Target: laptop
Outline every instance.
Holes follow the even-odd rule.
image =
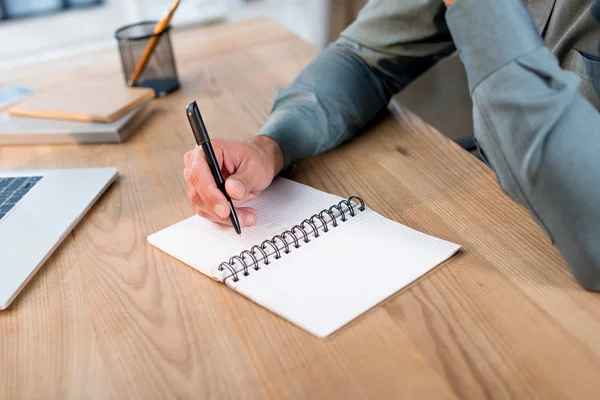
[[[77,169],[18,171],[0,171],[0,310],[6,309],[49,257],[80,220],[117,177],[117,168],[84,168]]]

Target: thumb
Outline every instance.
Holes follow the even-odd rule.
[[[227,178],[225,184],[226,189],[231,198],[235,200],[242,200],[250,194],[254,188],[254,183],[257,173],[246,165]]]

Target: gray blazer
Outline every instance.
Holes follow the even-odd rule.
[[[273,138],[281,147],[287,168],[305,158],[327,150],[353,137],[388,103],[392,95],[401,90],[440,59],[457,51],[465,67],[473,104],[474,134],[502,189],[525,208],[558,248],[578,282],[587,289],[600,291],[600,0],[529,0],[527,4],[520,0],[458,0],[447,9],[440,0],[371,0],[336,41],[306,67],[290,86],[278,91],[271,114],[259,133]]]
[[[565,0],[528,0],[527,5],[537,29],[542,36],[546,45],[558,60],[562,68],[575,72],[582,79],[578,90],[600,111],[600,0],[573,1]]]

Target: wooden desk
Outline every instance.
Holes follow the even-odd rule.
[[[276,88],[287,85],[317,51],[266,19],[179,32],[173,37],[183,89],[167,98],[154,101],[158,112],[125,145],[0,147],[0,169],[118,166],[121,177],[63,243],[8,311],[0,313],[0,398],[5,399],[303,398],[310,399],[368,399],[598,398],[600,391],[600,296],[582,290],[572,278],[562,259],[524,211],[501,193],[489,169],[416,118],[397,110],[351,143],[300,165],[294,179],[343,196],[358,192],[378,213],[425,232],[464,245],[464,253],[326,340],[317,339],[147,244],[145,236],[193,214],[184,191],[182,155],[195,144],[184,115],[185,104],[196,98],[213,136],[242,139],[252,136],[268,115]],[[41,88],[59,84],[63,78],[122,79],[116,49],[84,57],[47,63],[0,77],[0,87],[16,82]]]

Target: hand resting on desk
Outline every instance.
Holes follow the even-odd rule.
[[[239,207],[255,198],[270,185],[273,179],[283,168],[283,156],[281,150],[275,141],[265,136],[257,136],[247,141],[239,141],[215,139],[212,143],[218,162],[224,177],[226,190],[233,201],[242,227],[253,226],[256,222],[256,210],[248,207]],[[184,177],[187,187],[188,197],[195,209],[197,214],[219,224],[231,225],[229,218],[229,207],[226,199],[217,187],[212,176],[201,147],[197,147],[184,155]]]

